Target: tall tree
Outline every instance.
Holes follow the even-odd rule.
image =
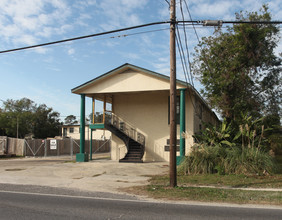
[[[76,118],[77,117],[73,115],[69,115],[65,118],[64,123],[67,125],[71,125],[79,123],[78,122]]]
[[[57,112],[53,111],[53,109],[48,107],[44,104],[42,104],[37,107],[35,112],[34,113],[34,123],[33,132],[35,136],[35,137],[40,138],[55,137],[53,136],[59,135],[59,131],[61,123],[60,122],[59,118],[60,114]]]
[[[281,98],[281,71],[281,56],[275,55],[275,49],[279,40],[279,27],[272,24],[244,24],[240,23],[230,27],[225,31],[218,29],[215,31],[214,35],[203,39],[196,48],[195,59],[193,63],[193,69],[199,78],[205,89],[203,93],[212,107],[216,108],[228,122],[235,121],[240,121],[241,115],[241,111],[256,118],[264,115],[274,115],[279,116],[280,112]],[[241,12],[236,15],[236,21],[271,21],[271,16],[266,5],[264,5],[259,12]],[[280,119],[275,121],[279,123]]]
[[[59,134],[59,124],[60,126],[59,117],[59,113],[55,112],[44,104],[40,105],[35,104],[31,99],[23,98],[19,100],[15,100],[9,99],[3,102],[3,108],[0,112],[0,130],[7,135],[12,137],[16,137],[23,138],[26,134],[33,133],[35,137],[40,138],[53,137]]]

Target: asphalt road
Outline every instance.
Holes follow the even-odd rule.
[[[27,192],[2,190],[0,192],[0,219],[10,220],[11,219],[38,219],[42,220],[47,219],[104,219],[163,219],[161,220],[171,219],[253,219],[257,220],[262,219],[281,219],[282,213],[282,209],[268,209],[229,207],[194,205],[167,203],[144,201],[128,198],[110,198],[96,197],[92,195],[87,196],[71,195],[67,195]]]

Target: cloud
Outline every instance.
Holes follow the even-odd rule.
[[[69,30],[70,26],[65,24],[65,22],[70,15],[70,10],[68,6],[65,1],[51,0],[39,0],[35,1],[25,0],[0,0],[0,29],[6,31],[1,31],[0,34],[1,41],[0,42],[2,46],[6,44],[6,47],[23,46],[34,44],[38,43],[41,39],[41,37],[49,37],[55,34],[60,34],[64,33]],[[62,27],[58,28],[59,24]]]
[[[71,48],[70,49],[69,48],[67,52],[68,54],[69,55],[73,55],[75,53],[75,49]]]
[[[139,54],[138,53],[124,52],[120,52],[121,56],[125,58],[130,61],[134,61],[137,60],[141,58]]]
[[[191,13],[196,17],[202,17],[203,19],[212,18],[216,18],[221,19],[230,14],[232,14],[231,11],[238,7],[241,4],[237,1],[217,1],[211,2],[208,1],[204,2],[199,2],[191,6]]]
[[[45,47],[39,47],[37,48],[32,49],[35,50],[37,53],[41,54],[45,54],[49,51],[51,51]]]
[[[102,22],[101,27],[105,30],[115,29],[118,28],[128,26],[132,26],[137,25],[142,23],[142,19],[138,16],[137,11],[143,9],[148,2],[148,0],[104,0],[100,2],[100,4],[96,6],[101,9],[101,13],[103,14],[105,19],[108,22]]]

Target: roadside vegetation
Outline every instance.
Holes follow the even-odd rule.
[[[282,205],[282,192],[276,189],[282,189],[282,138],[281,115],[281,99],[282,95],[281,84],[281,56],[274,52],[279,40],[279,26],[271,24],[237,24],[225,29],[217,28],[212,36],[203,38],[195,50],[194,59],[192,67],[194,73],[205,87],[201,92],[211,107],[218,111],[223,121],[215,125],[204,125],[202,131],[193,137],[197,143],[193,146],[189,156],[185,157],[178,169],[177,181],[179,186],[171,189],[169,175],[152,177],[149,185],[144,187],[135,187],[126,190],[159,199],[217,202]],[[271,15],[268,11],[267,5],[263,5],[259,12],[241,12],[236,14],[236,21],[271,21]],[[251,188],[261,189],[259,191]]]
[[[178,174],[185,175],[208,174],[218,174],[222,175],[233,174],[256,175],[273,175],[281,170],[277,162],[282,149],[281,104],[282,91],[280,85],[282,80],[281,69],[281,56],[274,52],[279,40],[279,26],[272,24],[248,24],[240,23],[224,30],[220,28],[215,30],[214,35],[203,38],[195,50],[193,65],[193,71],[204,86],[204,90],[201,91],[208,103],[220,113],[222,122],[215,125],[203,124],[203,129],[193,137],[197,142],[192,148],[192,152],[184,159]],[[271,21],[271,15],[268,11],[268,6],[264,4],[258,12],[241,12],[236,14],[236,21]]]
[[[23,98],[18,100],[8,99],[6,101],[2,101],[3,107],[0,107],[0,136],[4,136],[24,138],[27,135],[31,135],[37,138],[42,138],[53,137],[59,134],[60,124],[60,114],[52,109],[43,104],[38,105],[31,100],[27,98]]]
[[[262,118],[257,120],[253,121],[251,116],[243,118],[244,123],[238,127],[236,134],[229,123],[228,126],[225,119],[219,127],[213,126],[207,126],[205,130],[202,133],[195,136],[198,142],[198,143],[193,146],[192,151],[184,160],[178,170],[179,174],[185,175],[192,174],[192,175],[199,174],[210,174],[217,173],[221,175],[230,174],[261,175],[268,175],[276,173],[280,170],[278,162],[274,157],[275,153],[269,146],[269,141],[265,136],[265,132]]]

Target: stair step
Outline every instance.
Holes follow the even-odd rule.
[[[139,150],[135,150],[129,149],[127,153],[141,153],[143,151]]]
[[[119,162],[136,163],[143,163],[142,158],[144,153],[144,149],[143,145],[142,145],[133,139],[132,139],[125,133],[118,128],[117,128],[110,124],[106,124],[105,127],[122,140],[126,143],[128,147],[128,151],[124,158],[119,160]]]
[[[141,157],[140,153],[139,155],[126,155],[125,158],[140,158]]]
[[[133,159],[122,159],[120,160],[119,161],[119,162],[130,163],[143,163],[143,160],[137,159],[139,160],[135,159],[137,160]]]

